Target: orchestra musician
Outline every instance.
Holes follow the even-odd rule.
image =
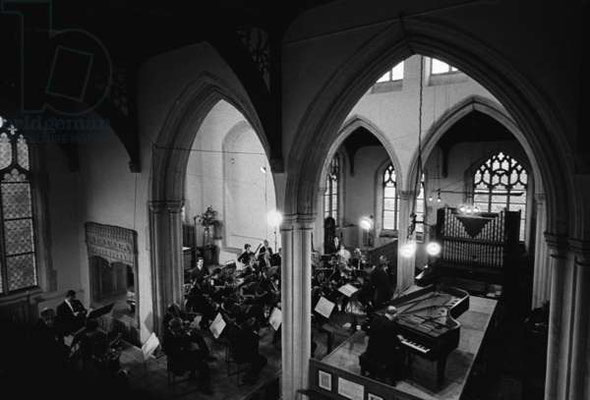
[[[401,340],[394,321],[397,319],[397,309],[393,306],[388,306],[384,316],[376,315],[372,318],[368,331],[368,335],[369,339],[366,351],[359,358],[362,375],[366,374],[378,379],[390,380],[392,385],[403,376],[403,366],[405,355],[401,344]]]
[[[259,337],[257,331],[257,323],[255,318],[241,315],[238,319],[235,324],[230,325],[228,336],[233,348],[233,356],[237,362],[249,364],[248,369],[243,379],[243,383],[252,384],[256,382],[262,369],[267,363],[267,358],[259,353]]]
[[[86,309],[79,300],[76,299],[76,292],[73,290],[68,290],[64,301],[57,306],[57,312],[56,321],[58,328],[64,336],[70,335],[84,327],[87,313]]]
[[[190,337],[192,341],[198,345],[201,350],[203,357],[208,361],[214,361],[215,357],[211,356],[209,348],[205,340],[199,331],[191,324],[192,322],[189,315],[182,311],[180,307],[177,303],[171,303],[168,307],[163,319],[163,327],[164,335],[170,334],[170,324],[173,319],[179,319],[182,323],[182,327],[186,334]]]
[[[185,325],[182,319],[178,317],[175,317],[170,320],[163,339],[163,349],[169,359],[170,365],[172,372],[179,375],[189,371],[189,379],[195,379],[198,370],[199,390],[207,394],[212,394],[210,382],[210,371],[206,361],[208,350],[201,347],[202,342],[197,339],[191,332],[186,330]]]
[[[244,265],[249,265],[250,263],[250,259],[255,257],[255,253],[251,251],[251,245],[247,243],[247,244],[244,245],[244,250],[236,260]]]

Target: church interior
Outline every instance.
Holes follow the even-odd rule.
[[[0,338],[6,349],[0,359],[0,390],[25,398],[72,396],[94,399],[302,399],[581,400],[590,398],[590,128],[582,116],[589,103],[587,1],[556,2],[461,0],[382,1],[322,0],[277,3],[227,0],[197,5],[109,0],[70,4],[57,0],[0,2],[0,41],[3,54],[0,89]]]

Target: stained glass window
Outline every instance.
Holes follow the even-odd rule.
[[[30,178],[30,171],[29,148],[26,140],[9,121],[0,116],[0,216],[2,220],[0,227],[0,295],[15,291],[36,286],[38,282],[35,249],[35,238],[32,196]]]
[[[528,175],[526,169],[516,160],[510,156],[502,152],[498,152],[491,157],[486,161],[475,171],[473,184],[474,186],[474,205],[478,206],[482,211],[493,212],[498,212],[505,208],[511,211],[521,211],[521,217],[520,230],[519,237],[522,242],[525,237],[525,229]]]
[[[391,162],[383,173],[383,206],[382,229],[387,230],[398,230],[399,212],[399,197],[397,191],[396,172]]]
[[[326,190],[324,194],[324,218],[331,217],[336,221],[337,226],[339,222],[339,212],[340,180],[340,159],[337,154],[331,161],[326,179]]]

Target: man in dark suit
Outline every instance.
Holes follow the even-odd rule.
[[[76,292],[73,290],[68,290],[66,297],[62,303],[57,306],[57,317],[56,321],[59,328],[64,335],[69,335],[74,333],[84,327],[87,311],[80,301],[76,299]]]
[[[366,351],[360,357],[361,371],[377,378],[383,378],[390,379],[394,382],[398,380],[402,375],[402,368],[404,356],[399,335],[394,321],[397,317],[397,309],[393,306],[389,306],[384,315],[375,315],[370,324],[368,332],[369,339]]]
[[[367,276],[365,282],[363,289],[363,294],[371,304],[373,309],[379,309],[388,301],[393,297],[393,289],[388,275],[385,271],[382,266],[377,266],[368,264],[364,264],[363,268]]]

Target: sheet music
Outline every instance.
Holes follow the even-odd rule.
[[[198,328],[202,319],[202,315],[198,314],[194,317],[194,318],[192,322],[190,323],[190,327],[195,329]]]
[[[359,289],[355,287],[349,283],[347,283],[339,288],[338,291],[345,295],[345,296],[350,297],[356,293]]]
[[[64,343],[67,345],[65,346],[71,347],[72,341],[73,343],[74,336],[72,335],[68,335],[64,337]]]
[[[335,306],[335,304],[324,297],[322,296],[319,300],[314,310],[315,311],[326,318],[329,318]]]
[[[279,328],[282,322],[282,311],[279,309],[275,307],[272,312],[269,319],[269,322],[274,330],[277,331]]]
[[[224,329],[226,325],[226,323],[220,313],[218,313],[214,320],[212,322],[209,328],[213,335],[216,339],[220,336]]]
[[[160,344],[160,342],[155,333],[152,332],[152,333],[148,339],[144,344],[141,349],[144,357],[144,360],[146,360],[150,357]]]

